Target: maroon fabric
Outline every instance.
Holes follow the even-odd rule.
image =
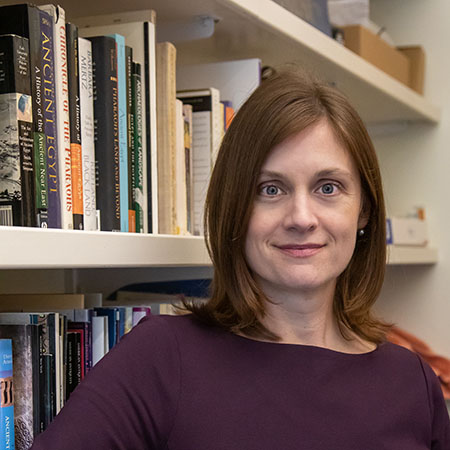
[[[415,354],[392,343],[385,343],[370,353],[354,355],[311,346],[258,342],[200,324],[190,316],[154,316],[143,320],[86,377],[45,433],[37,438],[31,450],[125,450],[164,449],[181,450],[450,450],[450,422],[438,380],[428,365]]]

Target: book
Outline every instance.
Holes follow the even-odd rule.
[[[1,391],[0,414],[0,449],[15,449],[14,420],[14,409],[13,364],[12,343],[12,339],[0,339],[0,385]]]
[[[40,23],[40,16],[39,11],[36,7],[26,4],[20,4],[0,7],[0,30],[5,34],[15,34],[29,39],[29,48],[33,127],[33,159],[35,202],[37,226],[48,228],[48,197],[46,140],[44,126],[44,113],[42,67],[43,58],[42,57]]]
[[[93,88],[92,61],[92,43],[88,40],[80,37],[78,38],[79,60],[80,102],[81,132],[82,165],[83,201],[83,221],[84,229],[90,231],[97,230],[96,190],[95,181],[95,151],[94,128],[94,111]]]
[[[176,230],[175,234],[184,235],[188,234],[188,220],[187,197],[187,193],[188,187],[186,175],[187,170],[185,142],[185,123],[183,115],[183,104],[181,100],[176,99],[176,130],[175,163],[175,175],[174,180],[176,189],[175,204],[175,218]]]
[[[132,63],[132,106],[133,128],[133,167],[132,171],[133,185],[133,207],[135,214],[135,224],[137,233],[145,233],[146,202],[146,194],[144,190],[144,158],[142,142],[143,124],[142,85],[141,76],[141,67],[139,63]]]
[[[192,121],[192,105],[187,104],[183,104],[184,139],[185,162],[186,194],[187,224],[187,230],[190,234],[194,234],[194,215],[193,192],[193,171],[192,148],[192,138],[193,134]]]
[[[134,207],[134,197],[133,188],[135,179],[134,170],[134,159],[135,155],[134,146],[134,126],[133,103],[132,77],[133,71],[132,48],[128,46],[125,46],[126,80],[126,107],[127,129],[127,161],[128,177],[127,181],[128,189],[128,232],[136,232],[136,213]]]
[[[47,427],[62,407],[64,397],[63,392],[62,369],[60,365],[61,353],[60,330],[60,320],[59,313],[53,312],[40,312],[35,314],[31,314],[31,323],[41,325],[42,327],[42,348],[41,352],[43,353],[45,368],[44,372],[47,378],[46,383],[47,390],[44,392],[45,418],[45,427]]]
[[[61,214],[60,191],[59,171],[57,130],[56,125],[57,122],[55,100],[56,102],[55,83],[54,58],[54,44],[52,19],[48,13],[39,9],[40,23],[40,39],[42,55],[42,82],[43,88],[42,93],[44,126],[46,142],[48,197],[48,228],[61,228]]]
[[[203,213],[205,200],[211,174],[215,159],[224,133],[223,120],[223,112],[220,105],[220,94],[218,90],[214,88],[190,91],[179,91],[176,96],[181,99],[183,103],[192,105],[193,111],[192,125],[193,129],[192,148],[193,191],[194,213],[194,234],[199,235],[204,235]]]
[[[97,316],[106,316],[108,320],[108,350],[114,347],[114,345],[118,342],[119,338],[119,328],[120,314],[118,308],[114,307],[104,307],[98,308],[94,308],[95,312],[96,312]]]
[[[105,316],[93,316],[92,319],[92,364],[93,366],[102,359],[104,355],[108,352],[109,346],[108,323],[108,318]]]
[[[0,294],[0,311],[4,312],[13,311],[19,311],[38,312],[44,310],[55,310],[73,308],[84,308],[84,294]]]
[[[21,226],[36,226],[36,220],[34,198],[32,112],[31,83],[28,39],[14,35],[2,35],[0,39],[0,158],[2,162],[0,166],[0,225]]]
[[[127,45],[133,48],[133,61],[141,66],[141,92],[143,117],[142,126],[143,170],[144,175],[143,179],[144,225],[144,233],[158,233],[158,208],[157,149],[156,100],[156,54],[155,26],[156,14],[152,9],[142,11],[133,11],[79,18],[76,21],[80,28],[80,35],[85,37],[95,35],[103,35],[111,33],[118,33],[125,37]]]
[[[117,66],[117,59],[116,44],[113,38],[105,36],[89,37],[92,44],[93,66],[94,108],[95,150],[97,172],[96,185],[96,196],[100,219],[100,229],[104,231],[120,231],[120,161],[119,138]]]
[[[37,326],[29,324],[2,324],[0,327],[0,339],[8,338],[12,340],[13,360],[14,373],[13,377],[14,387],[14,418],[15,446],[16,450],[27,450],[31,447],[34,438],[37,433],[36,427],[39,423],[34,421],[40,417],[34,413],[38,411],[39,405],[35,402],[37,398],[34,391],[39,388],[38,384],[34,384],[39,374],[39,367],[35,367],[36,361],[36,354],[39,355],[39,338],[37,334]],[[37,342],[33,337],[37,335]]]
[[[125,37],[119,34],[114,33],[107,36],[114,38],[116,43],[117,57],[117,76],[118,98],[118,125],[119,157],[120,163],[119,176],[120,180],[119,184],[120,188],[120,231],[124,232],[128,232],[128,217],[129,213],[128,208],[128,172],[127,125],[127,107],[126,70]]]
[[[245,59],[208,63],[181,65],[177,66],[177,90],[187,90],[202,89],[206,86],[212,86],[219,90],[221,99],[230,102],[229,106],[233,108],[237,111],[248,98],[251,94],[261,83],[261,60],[257,58]]]
[[[69,99],[68,95],[69,89],[68,78],[67,55],[66,28],[65,10],[61,6],[57,6],[50,4],[40,6],[38,8],[48,13],[52,21],[54,41],[54,46],[53,44],[55,69],[54,74],[56,90],[55,95],[56,123],[58,151],[58,161],[60,188],[61,229],[73,229],[73,213],[72,209],[73,205],[72,188],[71,163],[70,132],[69,107]]]
[[[69,398],[74,389],[78,386],[82,379],[82,374],[83,362],[82,364],[84,344],[82,341],[82,334],[80,330],[67,331],[68,350],[66,382],[67,390],[67,398]]]
[[[136,306],[132,308],[132,327],[136,326],[143,317],[149,316],[152,314],[151,309],[150,307],[142,306]]]
[[[69,88],[68,92],[69,100],[70,132],[71,166],[72,187],[73,195],[73,225],[74,229],[80,230],[84,228],[83,216],[84,208],[83,174],[82,157],[80,95],[80,78],[79,63],[78,30],[76,26],[71,23],[66,23],[67,45],[67,68],[69,83]]]
[[[176,132],[176,47],[168,41],[156,44],[156,82],[157,116],[158,194],[159,233],[164,234],[176,234],[177,229],[176,218],[176,180],[175,176]]]

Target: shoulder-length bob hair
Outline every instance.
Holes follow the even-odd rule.
[[[334,312],[342,335],[347,339],[351,339],[351,331],[364,339],[377,344],[384,341],[389,325],[372,316],[371,309],[380,291],[384,278],[386,255],[385,209],[380,172],[374,147],[362,121],[345,96],[330,86],[298,71],[290,70],[273,74],[258,87],[236,114],[222,142],[211,178],[206,200],[204,221],[206,244],[213,263],[214,273],[210,300],[202,305],[185,304],[186,308],[204,322],[253,337],[277,341],[279,337],[263,326],[260,320],[264,316],[268,299],[257,284],[246,261],[245,240],[260,171],[270,151],[283,141],[322,120],[327,120],[337,137],[353,158],[361,178],[363,214],[369,219],[363,237],[358,238],[353,256],[344,272],[338,277],[334,301]]]

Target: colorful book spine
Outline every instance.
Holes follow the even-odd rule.
[[[97,206],[100,211],[100,228],[104,231],[120,231],[120,166],[118,100],[117,69],[117,61],[116,44],[114,39],[106,36],[88,38],[92,43],[93,65],[95,143],[96,164],[98,172],[96,183]]]
[[[78,28],[73,24],[67,23],[66,28],[69,92],[70,140],[71,153],[73,205],[73,221],[74,229],[82,230],[84,226],[83,221],[83,193],[82,160],[81,129],[80,102],[79,69]]]
[[[61,228],[61,211],[58,154],[56,104],[54,60],[53,26],[51,17],[45,11],[39,10],[40,18],[42,61],[43,100],[44,126],[46,138],[47,156],[48,207],[48,228]]]
[[[14,323],[16,324],[4,324],[0,325],[0,338],[7,338],[12,340],[14,375],[14,413],[15,435],[15,444],[16,450],[28,450],[32,445],[35,433],[34,396],[34,392],[38,386],[33,384],[34,380],[34,365],[33,332],[38,328],[34,325]]]
[[[144,204],[144,188],[143,184],[144,170],[143,163],[142,128],[143,113],[142,106],[142,91],[141,66],[137,63],[133,63],[132,76],[132,99],[133,133],[133,148],[134,152],[133,165],[133,175],[134,179],[133,186],[133,207],[136,217],[136,233],[144,233],[144,219],[145,215]]]
[[[117,69],[118,91],[118,120],[119,142],[120,170],[119,168],[120,186],[120,230],[124,232],[128,232],[128,169],[127,142],[127,103],[126,80],[126,67],[125,40],[124,36],[117,34],[108,35],[115,39],[117,54]]]
[[[194,234],[194,216],[193,193],[193,177],[192,154],[192,136],[193,132],[192,121],[192,105],[187,104],[183,104],[184,135],[184,140],[185,160],[186,166],[185,170],[186,186],[186,196],[187,218],[187,231],[192,234]]]
[[[71,164],[70,133],[68,85],[67,54],[65,12],[62,7],[49,4],[38,8],[48,13],[52,19],[54,42],[54,57],[55,69],[54,73],[55,81],[55,97],[57,138],[58,152],[58,161],[60,188],[61,228],[66,229],[73,229],[73,206]]]
[[[132,111],[132,48],[128,46],[125,47],[126,67],[126,94],[127,130],[127,141],[128,177],[128,232],[136,232],[136,214],[133,207],[134,201],[133,187],[134,179],[134,123]]]
[[[78,37],[79,59],[80,89],[81,138],[82,158],[83,200],[83,211],[84,229],[90,231],[97,230],[96,209],[95,174],[95,153],[94,130],[94,111],[93,88],[92,63],[92,46],[91,41]]]
[[[28,39],[13,35],[0,36],[0,159],[1,163],[0,168],[0,225],[36,226],[36,221],[34,203],[32,112],[32,106]]]
[[[0,413],[0,450],[15,450],[14,420],[14,406],[13,383],[13,364],[12,339],[0,339],[0,382],[1,390]]]

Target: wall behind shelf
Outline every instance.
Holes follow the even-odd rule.
[[[419,204],[426,208],[431,244],[439,249],[439,263],[434,266],[388,267],[386,280],[377,309],[382,315],[425,341],[437,352],[450,358],[450,233],[450,201],[447,193],[450,167],[450,125],[449,121],[450,107],[450,63],[448,57],[450,50],[450,30],[448,26],[450,7],[448,0],[436,0],[431,3],[420,0],[378,0],[371,3],[371,17],[374,22],[387,28],[397,45],[423,45],[427,57],[426,66],[425,95],[431,102],[442,107],[442,120],[438,126],[414,125],[395,135],[375,138],[375,142],[382,168],[388,207],[391,213],[404,212],[406,208]]]

